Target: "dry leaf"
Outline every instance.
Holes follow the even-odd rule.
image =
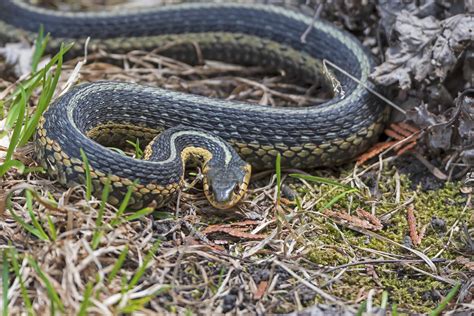
[[[378,66],[372,74],[372,78],[378,83],[384,85],[389,85],[398,82],[402,89],[407,89],[411,87],[412,81],[412,77],[423,78],[428,74],[431,60],[431,43],[441,31],[441,27],[439,21],[430,16],[423,19],[417,17],[407,11],[402,11],[397,17],[394,27],[393,32],[398,35],[397,45],[390,47],[386,53],[386,62]]]
[[[359,217],[367,219],[370,223],[374,225],[374,229],[376,230],[380,230],[384,227],[383,226],[381,222],[376,216],[360,208],[356,209],[356,213],[357,213]]]
[[[378,143],[371,147],[369,150],[358,157],[356,163],[357,165],[361,165],[363,164],[370,159],[373,158],[388,148],[396,144],[396,141],[387,141],[389,142],[384,142]]]
[[[214,239],[225,240],[232,239],[261,240],[267,237],[266,235],[262,234],[254,234],[246,232],[249,230],[260,223],[256,221],[248,220],[246,221],[238,222],[229,224],[215,225],[210,225],[201,232],[208,237]]]
[[[444,80],[449,72],[454,66],[459,56],[466,46],[474,40],[474,17],[470,15],[466,15],[460,14],[442,21],[442,32],[437,38],[432,50],[432,62],[436,76],[442,80]]]
[[[337,212],[329,210],[324,210],[324,214],[330,217],[338,219],[345,221],[354,226],[370,230],[377,231],[382,229],[384,227],[380,224],[379,226],[373,224],[368,221],[349,214],[344,212]]]
[[[444,80],[449,71],[454,67],[458,58],[463,50],[474,38],[474,18],[468,15],[460,14],[442,21],[437,20],[431,16],[420,18],[407,11],[402,11],[397,16],[392,33],[397,35],[397,41],[386,51],[386,61],[377,67],[371,76],[378,83],[382,85],[388,85],[398,82],[401,89],[410,89],[413,80],[420,82],[426,79],[439,79]]]
[[[422,239],[424,235],[424,229],[422,229],[422,233],[418,234],[417,227],[416,218],[414,214],[414,208],[413,204],[410,204],[407,209],[407,222],[408,220],[410,238],[414,246],[418,246],[421,242]]]
[[[258,285],[258,287],[254,295],[254,299],[256,300],[260,300],[263,296],[268,287],[268,281],[261,281]]]

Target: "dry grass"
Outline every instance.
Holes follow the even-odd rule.
[[[283,197],[279,197],[276,171],[255,175],[248,196],[237,208],[224,212],[213,209],[207,203],[194,174],[188,175],[188,183],[194,183],[169,206],[135,220],[127,213],[117,218],[117,210],[108,204],[101,212],[101,200],[87,200],[84,187],[64,189],[40,174],[21,175],[13,171],[9,172],[0,183],[0,248],[16,250],[21,276],[12,272],[12,258],[2,260],[10,264],[8,288],[9,313],[18,314],[26,309],[22,282],[37,314],[50,312],[55,290],[67,314],[77,313],[87,305],[87,312],[104,315],[135,311],[145,314],[209,314],[231,312],[238,314],[256,314],[298,311],[306,308],[315,312],[356,312],[361,302],[365,302],[367,312],[382,313],[383,297],[388,294],[389,303],[397,303],[400,311],[424,311],[434,308],[458,280],[463,284],[456,302],[449,308],[460,311],[472,308],[469,276],[473,269],[462,258],[469,259],[469,221],[473,219],[471,193],[462,194],[458,185],[448,186],[446,190],[426,196],[420,189],[411,190],[407,179],[378,162],[363,169],[350,165],[334,171],[323,170],[312,172],[335,183],[292,179],[283,174]],[[275,73],[257,67],[251,68],[208,61],[204,66],[190,66],[152,52],[135,51],[124,55],[94,52],[88,56],[88,63],[75,70],[80,59],[68,61],[64,66],[59,88],[65,87],[69,78],[77,76],[78,81],[115,80],[136,82],[215,97],[265,104],[307,105],[320,100],[309,87],[302,87]],[[413,247],[404,238],[409,232],[405,211],[412,203],[420,225],[430,225],[418,247]],[[28,224],[33,225],[26,188],[33,192],[31,208],[44,230],[46,238],[39,238],[13,217],[11,211],[3,209],[7,195],[11,196],[11,210]],[[381,220],[382,229],[372,231],[350,220],[360,213],[370,221]],[[206,226],[234,223],[231,234],[226,230],[216,234],[205,234]],[[30,146],[17,152],[17,158],[31,166],[35,166]],[[445,222],[445,231],[437,230],[430,220],[431,216],[442,216]],[[14,84],[12,76],[3,76],[2,87]],[[292,194],[297,196],[297,203],[285,199]],[[94,248],[93,239],[101,235],[99,245]],[[53,308],[60,311],[61,305],[56,303]],[[343,213],[351,216],[328,216]],[[433,203],[439,195],[440,204]],[[34,262],[38,263],[40,270],[34,268]]]

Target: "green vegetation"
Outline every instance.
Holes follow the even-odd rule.
[[[61,45],[60,51],[41,69],[37,70],[39,61],[49,40],[49,35],[43,37],[43,32],[41,29],[37,39],[33,56],[32,67],[32,73],[24,80],[18,84],[18,88],[8,97],[6,101],[2,101],[2,108],[5,102],[9,107],[9,111],[7,116],[4,131],[0,132],[0,137],[10,134],[10,143],[3,163],[0,167],[0,176],[5,175],[7,171],[14,167],[22,173],[29,172],[20,160],[14,159],[14,153],[17,148],[23,146],[30,140],[36,129],[38,123],[41,116],[48,106],[54,94],[62,70],[63,57],[73,45]],[[39,88],[41,91],[35,111],[30,114],[29,107],[30,101],[33,94]]]
[[[368,190],[357,190],[333,203],[335,196],[339,197],[349,190],[346,186],[318,178],[311,187],[295,185],[295,189],[299,192],[304,212],[310,217],[318,232],[313,239],[308,258],[315,263],[329,268],[356,261],[390,259],[409,254],[406,250],[395,244],[406,244],[409,230],[406,215],[407,204],[403,205],[404,201],[413,201],[418,230],[426,225],[426,231],[420,245],[415,248],[430,258],[455,259],[459,254],[456,249],[462,248],[462,240],[450,237],[449,230],[459,222],[468,222],[471,215],[466,205],[468,197],[460,192],[461,184],[447,183],[443,188],[433,191],[424,191],[420,188],[414,191],[410,187],[410,180],[401,174],[399,184],[395,184],[394,169],[385,169],[376,188],[371,188],[371,192],[377,192],[379,198],[374,199]],[[388,292],[391,302],[401,308],[424,313],[431,311],[436,305],[436,301],[426,299],[432,291],[446,292],[452,286],[429,276],[430,269],[422,263],[414,266],[419,270],[412,270],[412,265],[401,264],[381,264],[368,266],[376,272],[377,280],[370,274],[364,273],[367,265],[355,266],[346,271],[339,279],[338,285],[332,289],[331,294],[353,301],[357,298],[358,292],[353,289],[368,289],[381,286]],[[330,203],[332,210],[355,215],[355,209],[375,210],[375,214],[384,224],[383,230],[371,233],[387,238],[397,243],[389,243],[382,240],[335,223],[334,221],[321,213]],[[442,231],[430,224],[433,218],[441,219],[446,224]],[[315,203],[311,209],[305,209],[305,203]],[[396,202],[396,195],[397,185],[401,200]],[[463,268],[452,262],[451,268]],[[311,176],[304,179],[311,183]],[[334,273],[341,272],[337,268]]]
[[[61,312],[65,312],[64,307],[59,296],[50,280],[42,270],[35,259],[28,255],[27,259],[30,265],[35,271],[38,275],[46,289],[48,293],[50,300],[50,309],[51,315],[56,315],[56,308],[58,308]]]
[[[457,283],[450,291],[446,296],[434,310],[430,312],[430,316],[435,316],[440,315],[442,311],[446,309],[447,305],[452,301],[459,290],[461,285],[460,283]]]
[[[140,146],[140,143],[138,138],[135,143],[129,140],[125,141],[129,144],[133,146],[134,150],[134,157],[138,159],[144,158],[143,157],[144,153]]]

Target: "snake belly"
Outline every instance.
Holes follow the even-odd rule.
[[[19,0],[5,0],[0,2],[0,42],[9,42],[23,37],[33,38],[41,24],[52,36],[49,49],[55,50],[63,40],[82,43],[90,36],[90,46],[116,52],[164,47],[162,54],[190,63],[199,63],[201,58],[245,65],[256,65],[285,72],[288,76],[335,91],[332,99],[323,104],[301,108],[291,107],[264,107],[246,103],[221,100],[128,83],[112,82],[99,82],[76,87],[54,102],[44,114],[37,132],[37,153],[44,166],[63,183],[82,181],[85,175],[79,148],[84,150],[93,168],[98,191],[108,175],[112,182],[114,195],[117,203],[124,194],[126,187],[135,181],[140,183],[132,202],[142,204],[152,199],[164,204],[179,188],[181,178],[171,175],[169,170],[148,162],[125,157],[94,142],[118,135],[117,141],[139,138],[150,141],[158,131],[180,125],[202,129],[225,140],[255,169],[274,168],[276,155],[280,154],[282,167],[307,169],[322,166],[333,166],[349,161],[367,149],[375,141],[382,130],[389,110],[362,86],[336,70],[329,72],[320,61],[326,59],[339,66],[368,86],[375,88],[367,79],[375,63],[355,37],[327,23],[283,8],[267,5],[221,4],[183,4],[143,10],[130,11],[66,13],[34,7]],[[312,28],[304,43],[300,38],[310,24]],[[77,50],[71,54],[82,52],[79,44]]]

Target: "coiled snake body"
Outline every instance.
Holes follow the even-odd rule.
[[[0,42],[12,41],[22,36],[33,37],[41,25],[53,36],[52,49],[62,41],[70,39],[81,42],[88,36],[92,38],[91,45],[114,51],[168,47],[163,54],[191,63],[196,63],[196,46],[205,59],[284,70],[288,75],[331,89],[338,85],[340,89],[331,100],[321,105],[302,108],[284,107],[265,107],[204,97],[126,83],[106,82],[79,85],[55,101],[41,118],[36,137],[36,153],[43,166],[63,184],[85,183],[84,165],[79,152],[82,147],[90,163],[92,183],[97,194],[109,180],[112,185],[111,203],[119,203],[130,185],[136,181],[131,201],[132,207],[139,208],[153,201],[164,205],[182,185],[184,162],[190,155],[200,157],[203,162],[204,192],[215,207],[226,208],[235,204],[245,192],[250,177],[250,165],[255,168],[272,168],[279,152],[283,167],[304,168],[340,164],[353,158],[371,145],[381,130],[387,111],[366,89],[337,71],[330,75],[323,68],[321,60],[326,59],[336,64],[369,86],[368,78],[373,62],[355,38],[329,24],[282,8],[265,5],[216,4],[185,4],[131,12],[83,13],[64,13],[34,7],[17,0],[5,0],[0,3]],[[135,138],[151,142],[146,151],[149,161],[137,160],[107,149],[94,141],[120,143]],[[301,36],[312,22],[313,28],[302,43]],[[170,129],[152,141],[156,134],[163,129]]]

